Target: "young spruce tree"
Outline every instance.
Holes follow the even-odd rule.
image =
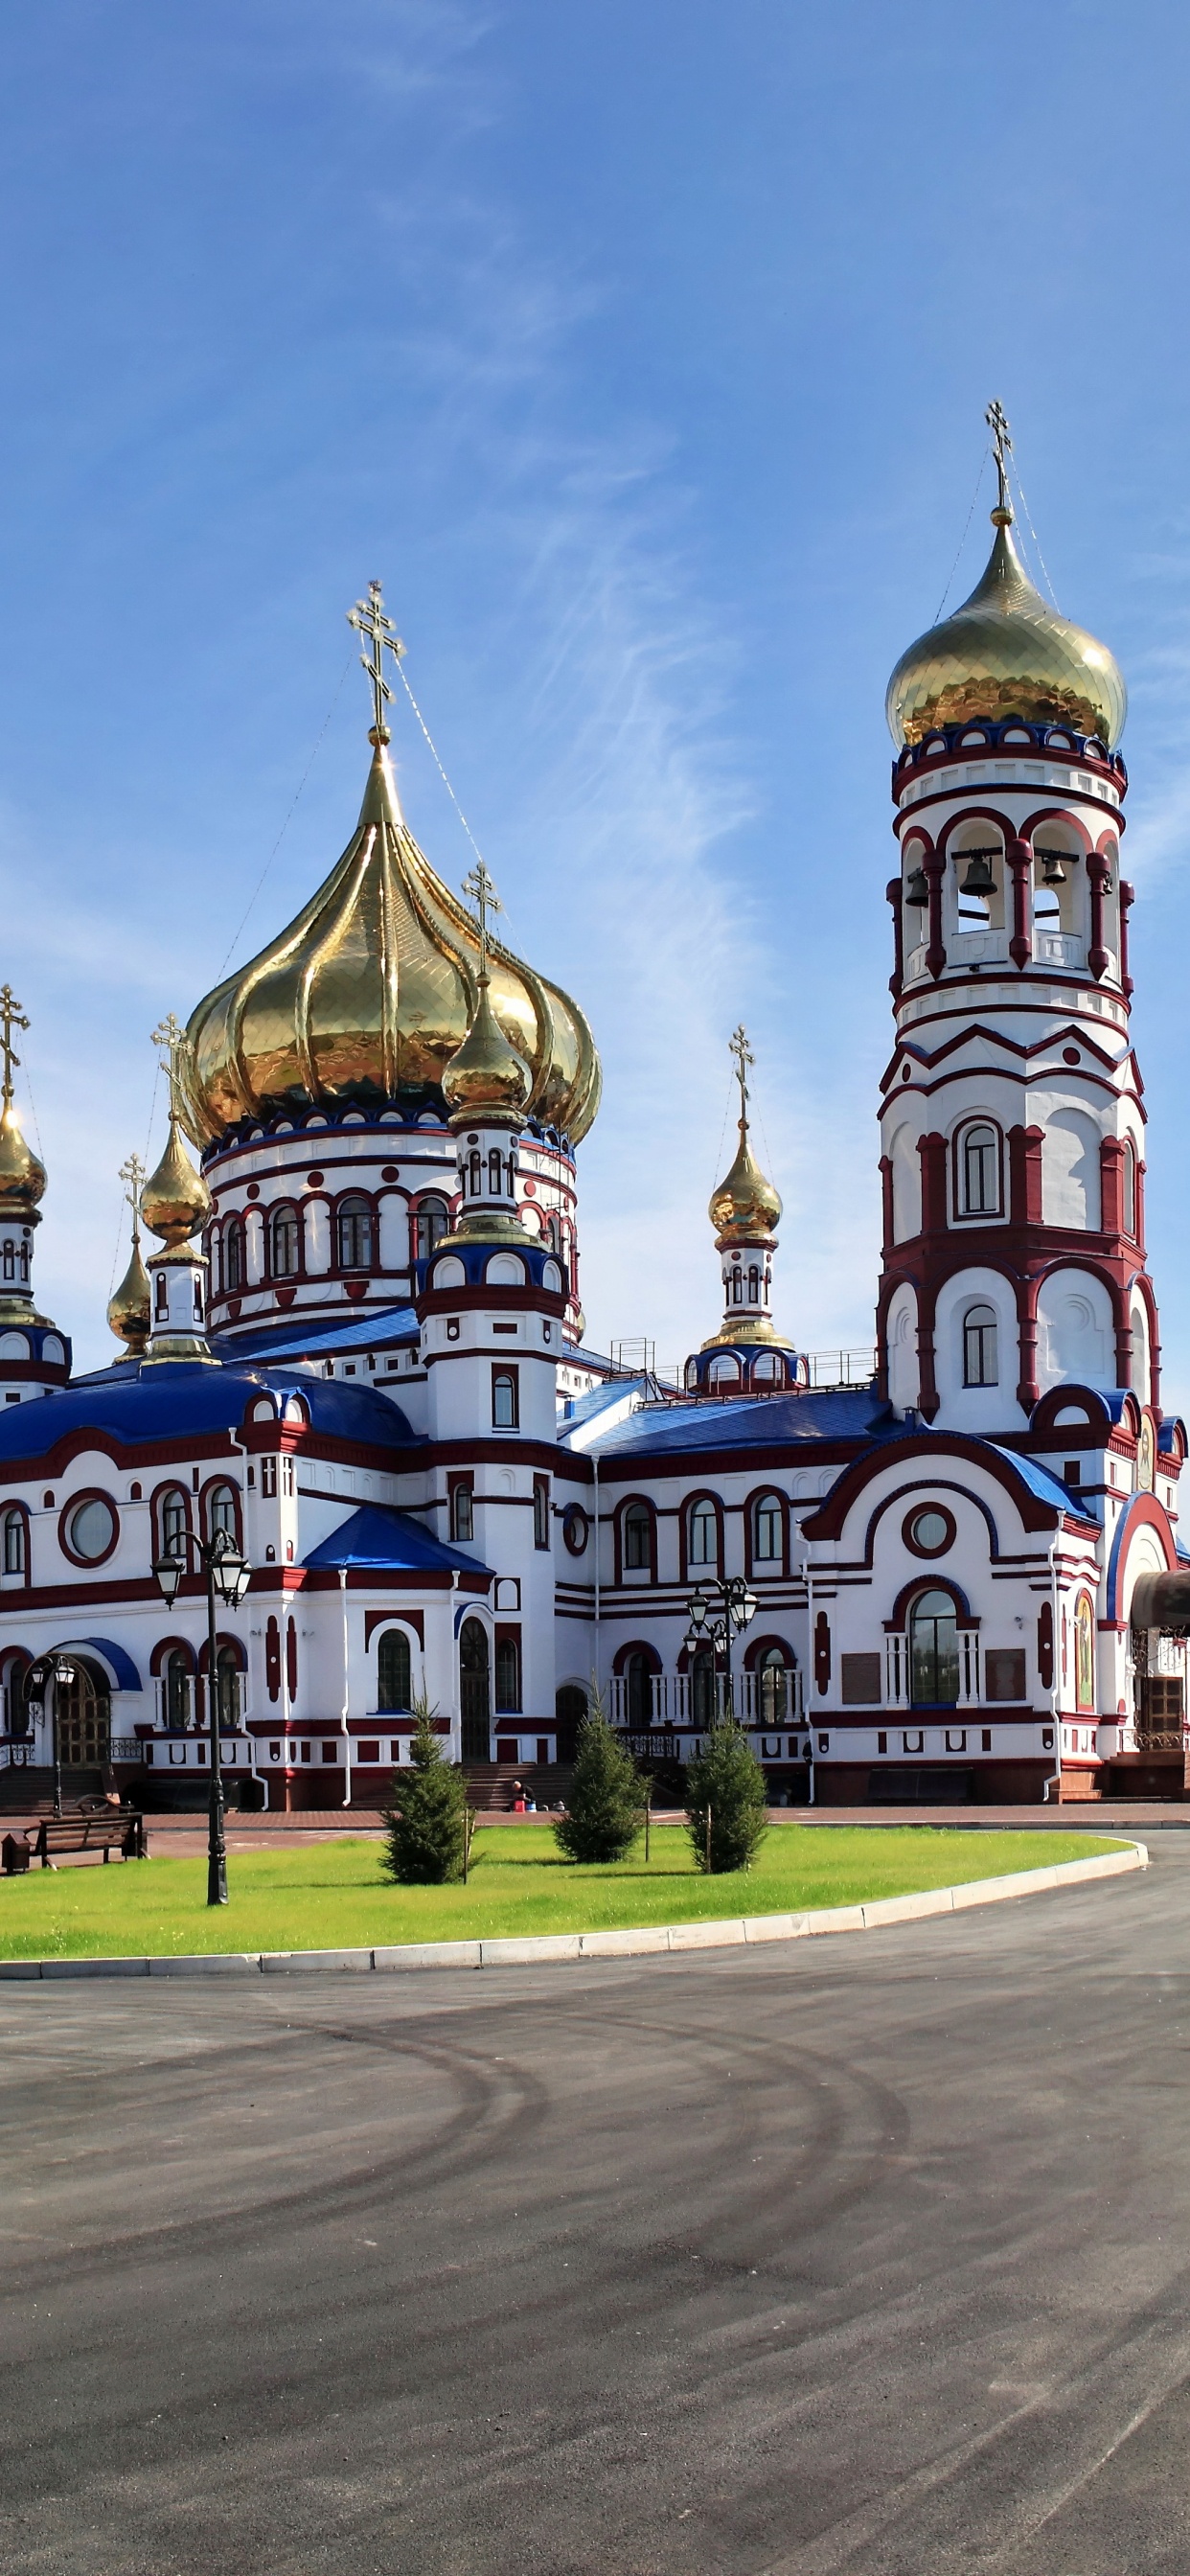
[[[394,1776],[391,1805],[384,1811],[388,1839],[383,1866],[394,1879],[405,1884],[439,1884],[458,1879],[463,1875],[466,1814],[465,1786],[462,1772],[445,1761],[433,1723],[435,1713],[423,1694],[412,1703],[416,1726],[411,1747],[411,1765]]]
[[[712,1725],[702,1738],[702,1751],[689,1763],[687,1774],[687,1813],[690,1836],[698,1866],[714,1874],[746,1868],[767,1829],[765,1777],[744,1731],[733,1718]],[[710,1812],[709,1859],[707,1829],[708,1808]]]
[[[645,1806],[645,1787],[630,1756],[623,1750],[608,1722],[598,1690],[592,1693],[591,1708],[579,1731],[577,1754],[567,1813],[554,1827],[556,1841],[569,1860],[588,1863],[614,1862],[624,1857],[641,1829]]]

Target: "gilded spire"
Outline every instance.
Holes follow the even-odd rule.
[[[0,1092],[0,1209],[31,1216],[45,1190],[47,1177],[43,1164],[24,1139],[14,1104],[13,1071],[21,1065],[13,1044],[12,1029],[26,1030],[30,1024],[7,982],[0,989],[0,1056],[3,1062],[3,1077]]]
[[[169,1077],[169,1133],[165,1149],[157,1168],[141,1189],[140,1211],[148,1230],[159,1236],[169,1252],[180,1249],[207,1219],[211,1204],[209,1188],[185,1151],[179,1130],[179,1091],[182,1061],[187,1045],[185,1034],[172,1012],[153,1034],[153,1043],[168,1048],[168,1060],[163,1066]]]
[[[145,1179],[145,1166],[134,1152],[120,1168],[118,1176],[125,1185],[125,1195],[132,1214],[132,1250],[126,1273],[107,1304],[107,1321],[115,1336],[126,1343],[132,1356],[142,1357],[148,1339],[151,1321],[151,1284],[142,1258],[139,1220],[140,1196]]]
[[[735,1243],[760,1242],[771,1238],[782,1213],[781,1197],[760,1170],[751,1151],[749,1138],[747,1069],[755,1064],[742,1023],[729,1042],[729,1050],[735,1059],[740,1098],[737,1153],[730,1170],[711,1196],[708,1212],[721,1249]]]
[[[479,919],[479,970],[477,1006],[466,1036],[445,1067],[441,1081],[452,1128],[456,1133],[471,1120],[483,1119],[521,1127],[532,1088],[532,1071],[506,1038],[491,1007],[488,961],[488,913],[503,909],[493,883],[481,858],[461,889],[477,904]]]
[[[1042,598],[1022,563],[1013,535],[1014,514],[1009,491],[1009,465],[1012,443],[1002,406],[994,401],[987,410],[999,494],[991,515],[995,535],[988,563],[973,593],[954,612],[913,641],[897,662],[889,683],[885,711],[896,744],[916,746],[932,731],[984,719],[998,723],[1015,716],[1027,724],[1059,725],[1085,737],[1096,737],[1111,751],[1119,743],[1128,710],[1123,676],[1109,649]]]

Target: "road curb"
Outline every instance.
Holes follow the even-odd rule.
[[[285,1953],[213,1953],[148,1958],[0,1960],[0,1981],[60,1981],[74,1978],[349,1972],[406,1972],[431,1968],[484,1968],[647,1955],[691,1953],[713,1948],[767,1944],[881,1928],[1146,1869],[1150,1858],[1143,1842],[1129,1840],[1122,1849],[1105,1855],[856,1905],[732,1919],[549,1935],[419,1943],[375,1948]]]

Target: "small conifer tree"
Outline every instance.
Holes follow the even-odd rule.
[[[390,1805],[385,1811],[387,1838],[384,1865],[389,1875],[404,1884],[439,1884],[458,1879],[463,1875],[466,1816],[465,1784],[461,1771],[444,1760],[431,1706],[423,1693],[412,1703],[416,1726],[412,1741],[410,1768],[394,1775]]]
[[[579,1729],[577,1752],[567,1812],[554,1827],[556,1841],[566,1857],[576,1862],[600,1863],[623,1859],[641,1829],[645,1806],[645,1787],[632,1759],[620,1744],[607,1720],[600,1692],[594,1689],[589,1713]]]
[[[744,1731],[733,1718],[713,1724],[703,1737],[701,1751],[687,1766],[687,1816],[691,1841],[698,1866],[712,1874],[747,1868],[767,1828],[765,1815],[766,1797],[764,1774]]]

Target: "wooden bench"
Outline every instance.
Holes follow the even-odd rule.
[[[143,1815],[137,1812],[107,1807],[58,1817],[44,1816],[34,1837],[5,1835],[0,1851],[0,1859],[5,1875],[26,1871],[35,1857],[44,1869],[56,1867],[56,1856],[101,1850],[105,1866],[116,1848],[124,1859],[148,1857]]]

